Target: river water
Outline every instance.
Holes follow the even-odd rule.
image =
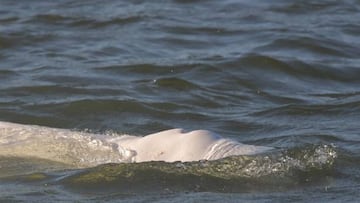
[[[242,202],[354,202],[360,198],[360,66],[360,2],[356,0],[336,1],[273,1],[249,0],[199,1],[177,0],[134,1],[96,0],[81,1],[69,0],[58,1],[42,0],[0,0],[0,121],[69,129],[79,132],[105,133],[115,135],[128,134],[140,136],[171,128],[183,128],[187,130],[204,129],[244,143],[276,147],[275,152],[259,156],[242,156],[211,162],[171,163],[157,162],[133,164],[110,164],[84,169],[70,169],[60,163],[21,157],[0,157],[0,202],[89,202]]]

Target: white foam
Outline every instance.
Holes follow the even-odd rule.
[[[41,158],[64,163],[78,167],[84,167],[113,162],[128,162],[132,160],[131,153],[114,143],[109,143],[105,140],[99,139],[97,135],[93,134],[62,129],[51,128],[29,125],[23,125],[10,123],[0,122],[0,156],[29,157]]]
[[[213,160],[235,155],[247,155],[261,153],[273,148],[268,147],[247,145],[229,139],[225,139],[209,131],[203,130],[199,130],[187,132],[181,129],[174,129],[160,132],[141,137],[128,135],[118,136],[111,136],[94,134],[63,129],[58,129],[38,126],[17,124],[5,122],[0,122],[0,156],[29,156],[56,161],[79,167],[84,167],[113,162],[131,162],[164,161],[168,162],[181,161]]]

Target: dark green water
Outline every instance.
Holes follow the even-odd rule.
[[[80,170],[70,170],[66,166],[48,161],[5,157],[0,158],[0,202],[54,202],[58,201],[133,202],[354,202],[360,198],[360,126],[360,2],[355,0],[343,1],[188,1],[184,0],[154,1],[74,1],[0,0],[0,120],[12,122],[95,132],[111,132],[143,135],[171,128],[204,129],[213,131],[227,138],[232,138],[244,143],[277,147],[276,152],[254,157],[237,157],[213,162],[180,164],[156,163],[106,165]]]

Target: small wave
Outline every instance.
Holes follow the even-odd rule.
[[[291,14],[308,14],[314,12],[322,12],[336,8],[340,5],[335,1],[333,2],[294,2],[287,4],[281,5],[281,7],[279,6],[273,6],[271,10],[277,12]]]
[[[175,77],[170,77],[172,78],[165,78],[155,79],[153,83],[160,87],[176,89],[177,90],[188,90],[192,89],[197,88],[197,85],[193,83],[183,79]]]
[[[351,102],[336,104],[313,105],[297,105],[293,104],[285,105],[280,107],[269,109],[262,111],[254,113],[253,115],[260,116],[273,116],[277,115],[278,116],[283,115],[300,116],[323,115],[328,115],[326,116],[334,115],[338,116],[342,113],[347,113],[351,112],[358,111],[360,104],[359,106],[360,101],[355,101]]]
[[[111,74],[117,74],[122,75],[130,73],[144,75],[161,75],[174,72],[174,68],[168,66],[164,66],[151,64],[133,64],[129,65],[115,65],[100,67],[95,67],[94,70],[98,72],[108,72]]]
[[[186,26],[163,26],[162,29],[163,29],[170,33],[177,34],[187,34],[185,35],[198,34],[217,35],[222,36],[234,34],[238,34],[241,32],[240,31],[228,29],[220,27],[208,27]]]
[[[5,18],[0,18],[0,23],[5,24],[9,23],[13,23],[19,20],[19,18],[17,17],[7,17]]]
[[[323,79],[336,80],[340,77],[336,70],[330,70],[327,68],[320,66],[315,66],[311,64],[301,61],[294,60],[292,61],[287,61],[274,57],[263,55],[250,54],[241,58],[238,62],[235,62],[235,64],[252,67],[252,69],[259,69],[262,71],[268,71],[272,74],[286,74],[294,77],[295,78],[314,78]]]
[[[306,37],[301,37],[297,38],[283,39],[278,39],[273,41],[269,44],[261,47],[256,48],[257,51],[272,51],[272,52],[280,50],[287,51],[287,52],[292,51],[296,52],[300,50],[305,50],[303,51],[309,52],[320,55],[330,56],[343,57],[356,58],[359,54],[357,47],[354,47],[348,44],[344,44],[343,42],[331,40],[321,39]]]
[[[360,96],[360,91],[354,91],[352,92],[333,93],[327,93],[311,94],[311,96],[313,96],[322,97],[336,99],[347,99]]]
[[[4,80],[12,77],[18,75],[16,72],[9,70],[0,70],[0,79],[3,79]]]
[[[180,49],[178,48],[189,49],[204,49],[208,48],[208,50],[211,46],[218,45],[222,45],[221,43],[214,41],[211,42],[211,43],[200,38],[186,37],[175,37],[177,36],[172,37],[166,36],[167,37],[161,36],[162,37],[155,36],[157,37],[152,37],[148,39],[152,41],[167,47],[170,47],[174,49]]]
[[[12,32],[14,33],[5,34],[1,36],[0,37],[0,50],[2,49],[6,49],[27,45],[31,45],[42,42],[46,42],[46,41],[54,39],[54,35],[50,34],[44,33],[31,34],[23,32]]]
[[[297,184],[308,180],[326,176],[332,169],[338,154],[332,145],[314,145],[297,149],[292,149],[282,152],[253,156],[235,156],[213,161],[188,162],[186,163],[177,162],[173,163],[157,162],[109,164],[99,166],[78,172],[77,174],[62,179],[61,183],[76,189],[92,188],[97,190],[106,185],[116,190],[128,187],[133,189],[139,187],[155,188],[162,187],[171,190],[181,189],[200,190],[212,190],[221,191],[226,187],[226,191],[239,190],[246,190],[253,185],[265,187],[280,183]]]
[[[69,20],[73,19],[72,18],[63,16],[62,15],[50,14],[40,14],[35,16],[29,21],[32,22],[41,22],[48,23],[52,24],[61,22]]]
[[[73,113],[81,113],[79,114],[86,112],[91,109],[92,112],[97,112],[102,113],[118,111],[121,112],[137,112],[145,114],[146,113],[150,111],[152,111],[146,106],[147,105],[140,102],[137,102],[125,100],[78,100],[80,101],[75,101],[67,103],[61,104],[60,108],[64,108],[63,109],[64,112]]]
[[[97,20],[89,18],[84,17],[80,17],[66,16],[55,14],[40,14],[35,16],[29,21],[32,22],[39,22],[53,25],[56,24],[60,24],[67,25],[75,27],[87,27],[97,29],[95,28],[100,28],[113,25],[123,25],[136,22],[142,19],[142,17],[140,16],[118,17],[107,20]]]

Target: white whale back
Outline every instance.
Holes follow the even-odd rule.
[[[209,131],[203,130],[199,130],[187,132],[181,129],[174,129],[160,132],[141,137],[128,135],[116,136],[101,135],[75,131],[30,125],[24,125],[5,122],[0,122],[0,156],[34,157],[44,159],[65,163],[77,167],[85,167],[112,162],[134,162],[157,161],[164,161],[168,162],[183,161],[213,160],[235,155],[248,155],[260,153],[273,149],[268,147],[248,145],[242,144],[230,139],[225,139]]]

